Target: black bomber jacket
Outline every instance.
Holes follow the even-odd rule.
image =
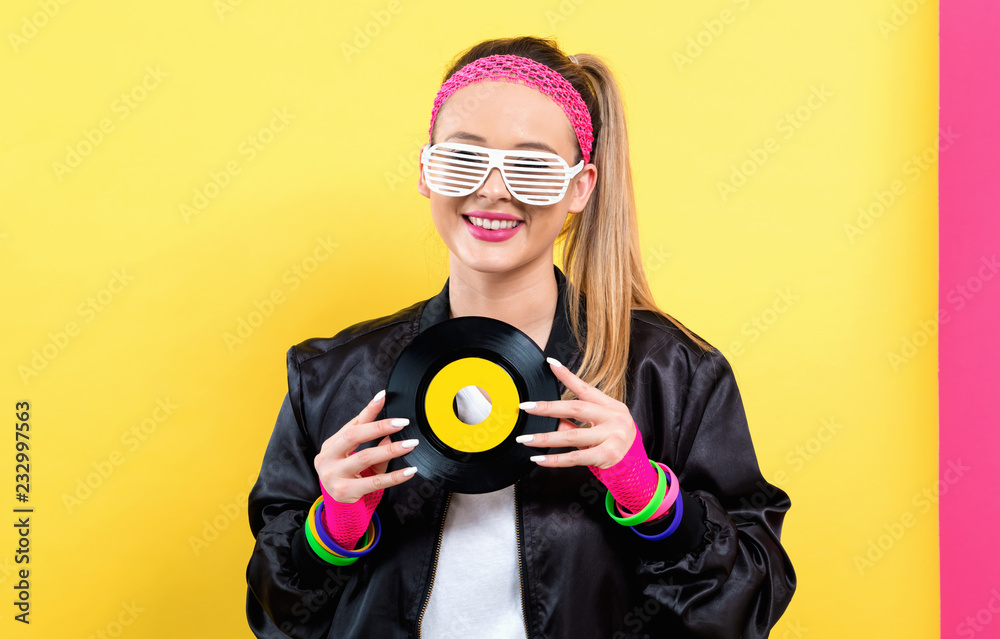
[[[605,511],[605,489],[587,468],[535,468],[515,485],[523,618],[529,639],[569,638],[630,639],[661,637],[766,637],[790,601],[796,585],[794,570],[780,543],[781,524],[791,502],[785,492],[765,481],[759,470],[740,395],[731,366],[717,349],[702,350],[666,318],[648,311],[633,311],[626,402],[641,431],[649,458],[666,463],[679,477],[684,508],[680,529],[663,541],[647,541],[612,520]],[[353,418],[385,384],[398,354],[422,330],[449,317],[448,282],[438,295],[384,318],[360,323],[326,339],[310,339],[289,349],[287,357],[288,389],[248,503],[250,526],[256,541],[247,569],[247,614],[250,627],[258,638],[394,639],[420,636],[420,622],[433,582],[448,493],[418,475],[399,486],[386,490],[377,508],[382,527],[381,541],[370,553],[349,567],[327,565],[308,548],[302,530],[306,513],[321,491],[313,460],[324,440]],[[560,295],[545,353],[576,371],[581,357],[566,314],[566,279],[556,267]]]

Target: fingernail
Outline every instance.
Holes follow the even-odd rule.
[[[401,446],[408,449],[416,447],[420,443],[418,439],[412,439],[401,442]]]
[[[408,467],[410,468],[406,468],[403,472],[403,475],[408,477],[413,475],[417,472],[417,468],[415,467]]]
[[[523,435],[518,437],[514,440],[518,443],[525,443],[533,441],[535,435]]]
[[[530,461],[535,462],[544,462],[546,458],[543,454],[539,456],[533,456],[529,458]]]
[[[385,390],[380,390],[374,397],[371,401],[373,403],[378,401],[382,399],[385,395]]]
[[[559,361],[551,357],[546,357],[546,361],[554,367],[558,368],[563,366]]]
[[[529,401],[527,402],[523,402],[519,404],[519,408],[523,410],[528,410],[533,409],[537,406],[537,402]]]
[[[390,425],[397,428],[403,427],[409,424],[409,420],[406,418],[396,418],[391,420]]]

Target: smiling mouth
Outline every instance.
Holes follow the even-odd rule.
[[[479,217],[469,216],[462,216],[467,220],[476,226],[481,227],[487,230],[500,230],[513,228],[523,223],[521,220],[507,220],[487,219]]]

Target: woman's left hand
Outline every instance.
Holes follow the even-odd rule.
[[[522,410],[531,414],[560,418],[558,429],[552,432],[520,436],[515,440],[530,447],[550,448],[571,447],[579,449],[565,453],[534,456],[531,460],[546,467],[592,466],[604,469],[610,468],[622,460],[630,448],[636,435],[636,426],[627,406],[586,383],[553,358],[546,358],[554,374],[578,399],[570,400],[527,402],[521,404]],[[567,419],[590,424],[590,428],[578,426]]]

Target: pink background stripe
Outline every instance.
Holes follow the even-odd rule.
[[[941,67],[940,156],[940,258],[939,305],[942,312],[939,337],[940,429],[940,513],[942,637],[1000,637],[1000,429],[1000,233],[1000,4],[994,0],[942,0],[940,28]]]

